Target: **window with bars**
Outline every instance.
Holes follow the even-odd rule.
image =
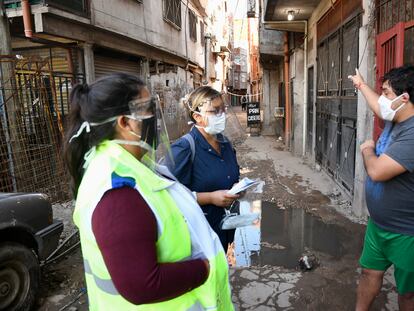
[[[181,29],[182,22],[181,13],[181,0],[163,0],[163,16],[164,20],[165,20],[180,29]]]
[[[390,29],[394,26],[399,22],[406,22],[414,20],[414,0],[377,0],[377,29],[378,33],[384,32]]]
[[[190,10],[188,11],[189,15],[189,35],[191,40],[195,42],[197,41],[197,18],[194,12]]]

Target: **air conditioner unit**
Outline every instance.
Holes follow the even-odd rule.
[[[213,53],[220,53],[221,51],[220,45],[217,43],[211,45],[211,49]]]

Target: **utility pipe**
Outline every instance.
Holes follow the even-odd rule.
[[[305,156],[306,152],[306,146],[308,137],[307,136],[308,119],[306,118],[308,117],[307,113],[309,103],[308,102],[308,81],[309,77],[308,76],[308,23],[309,22],[305,21],[304,46],[304,89],[303,87],[304,95],[303,116],[303,145],[302,156]]]
[[[23,18],[24,29],[25,35],[28,38],[33,38],[33,30],[31,16],[31,7],[29,1],[30,0],[21,0],[21,3]]]
[[[290,142],[290,127],[291,119],[290,102],[289,75],[289,41],[288,32],[284,32],[284,69],[285,91],[285,145],[289,150]]]
[[[210,64],[209,60],[210,56],[210,52],[211,48],[210,45],[211,41],[211,37],[210,33],[206,33],[204,39],[205,37],[205,43],[204,47],[205,51],[204,50],[205,56],[205,72],[204,70],[205,76],[205,83],[202,84],[208,85],[209,83],[209,77],[210,73],[209,68]]]
[[[189,63],[188,48],[187,29],[188,25],[187,24],[187,17],[189,13],[189,0],[187,0],[186,3],[185,20],[184,24],[185,34],[184,32],[185,40],[185,49],[186,59],[185,78],[185,84],[186,82],[185,89],[186,94],[188,91],[188,74],[189,66],[188,68]]]

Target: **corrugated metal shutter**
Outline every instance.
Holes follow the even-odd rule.
[[[139,76],[140,72],[140,67],[138,62],[108,57],[95,54],[95,78],[99,78],[106,75],[116,72],[122,72],[131,74]]]
[[[50,63],[50,58],[52,55],[52,65],[51,70],[52,68],[54,72],[69,73],[68,57],[68,53],[66,49],[60,48],[32,48],[34,49],[21,50],[21,51],[17,50],[16,53],[24,56],[26,58],[34,60],[32,61],[39,60],[44,60],[42,61],[48,60]],[[74,62],[74,66],[76,69],[77,65],[76,62]],[[44,69],[48,69],[50,68],[42,68]],[[77,59],[73,58],[74,61]]]

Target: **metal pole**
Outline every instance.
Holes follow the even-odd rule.
[[[184,25],[185,33],[184,31],[185,41],[185,49],[186,59],[185,78],[185,84],[186,82],[185,88],[186,94],[188,91],[188,77],[189,63],[188,48],[187,27],[189,26],[187,23],[187,17],[189,13],[189,0],[186,1],[185,20]],[[190,29],[189,29],[190,31],[192,30]]]
[[[210,64],[209,60],[210,56],[210,49],[211,37],[210,33],[206,33],[205,38],[205,84],[208,85],[209,83],[209,77],[210,73],[209,68]]]

